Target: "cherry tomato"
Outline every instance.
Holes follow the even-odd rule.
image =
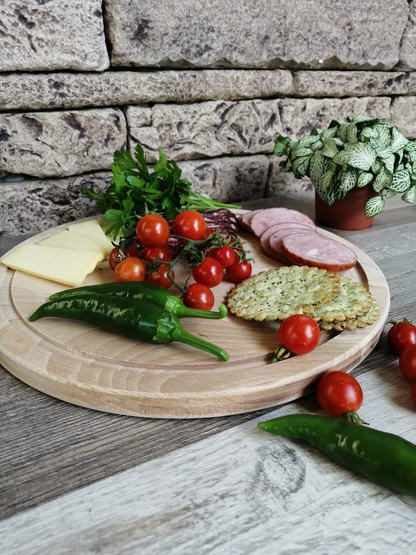
[[[190,285],[186,293],[183,298],[184,305],[189,308],[193,308],[205,310],[211,310],[214,304],[215,300],[214,295],[211,289],[205,285],[199,283],[195,283]]]
[[[142,258],[139,251],[135,246],[132,245],[128,247],[125,247],[123,252],[125,257],[129,256],[130,257],[135,257]]]
[[[236,259],[236,252],[229,246],[228,245],[214,249],[213,250],[213,257],[220,262],[223,268],[227,268],[233,265]]]
[[[173,223],[173,234],[192,240],[200,240],[205,238],[206,230],[206,222],[202,215],[198,212],[194,210],[187,210],[177,215]]]
[[[400,356],[399,361],[399,367],[402,374],[406,379],[412,383],[416,383],[416,345],[411,345],[404,350]]]
[[[318,401],[322,409],[331,416],[337,417],[349,412],[357,412],[361,407],[363,400],[363,393],[361,387],[355,378],[346,372],[338,371],[330,371],[323,376],[318,383],[316,392]]]
[[[416,405],[416,383],[414,383],[411,390],[411,397],[414,404]]]
[[[301,355],[309,353],[318,346],[320,338],[320,329],[318,324],[309,316],[302,314],[295,314],[285,319],[280,326],[278,334],[278,338],[281,344],[293,354]]]
[[[153,247],[155,248],[147,247],[144,248],[141,254],[141,258],[151,264],[157,259],[161,261],[165,261],[169,262],[173,260],[173,256],[171,250],[166,246],[162,246],[158,247]]]
[[[168,277],[169,265],[165,264],[161,264],[158,269],[158,271],[150,272],[152,273],[147,274],[147,278],[148,282],[155,284],[165,289],[169,289],[172,285],[172,281]],[[175,278],[175,274],[172,270],[172,277]]]
[[[138,239],[143,246],[148,247],[159,247],[166,244],[170,235],[170,230],[168,222],[162,216],[155,214],[147,214],[140,219],[136,227],[136,232]]]
[[[251,276],[252,270],[252,266],[250,262],[246,261],[241,261],[237,255],[235,263],[226,269],[226,273],[228,277],[231,281],[235,283],[239,283]]]
[[[416,326],[409,322],[405,321],[395,323],[390,329],[388,333],[388,341],[390,346],[395,353],[400,354],[408,347],[412,345],[416,345]]]
[[[194,279],[197,283],[201,283],[209,287],[214,287],[218,285],[222,280],[224,275],[224,271],[222,266],[218,260],[211,258],[205,258],[201,264],[194,266],[192,271]]]
[[[133,281],[145,281],[146,278],[145,273],[147,269],[146,265],[140,258],[134,257],[129,257],[124,259],[115,267],[114,274],[115,280],[116,282]]]
[[[121,262],[122,258],[118,247],[114,247],[111,251],[108,258],[109,264],[112,270],[114,271],[115,267]]]

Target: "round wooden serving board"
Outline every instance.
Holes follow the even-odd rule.
[[[53,293],[69,287],[9,269],[0,264],[0,363],[15,376],[36,389],[54,397],[77,405],[108,412],[146,417],[171,418],[211,417],[241,413],[275,406],[311,392],[320,376],[329,369],[349,371],[361,362],[377,344],[388,316],[390,301],[388,286],[379,268],[366,254],[346,241],[324,230],[319,231],[354,249],[359,260],[354,269],[345,273],[368,288],[381,305],[380,320],[365,328],[337,333],[324,332],[319,346],[310,354],[271,364],[269,355],[277,345],[278,322],[259,323],[243,321],[230,314],[221,321],[186,317],[180,321],[185,329],[227,350],[230,355],[229,362],[223,362],[214,356],[180,343],[166,345],[142,343],[111,334],[79,322],[48,317],[29,324],[28,318]],[[253,274],[281,264],[263,255],[256,237],[241,231],[241,236],[254,260]],[[83,285],[113,281],[112,271],[104,261],[85,281]],[[225,279],[214,291],[217,308],[234,284]],[[63,225],[38,235],[25,242],[34,243],[67,227]],[[185,280],[190,271],[183,268],[175,272],[177,281]]]

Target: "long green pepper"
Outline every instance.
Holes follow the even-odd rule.
[[[191,334],[182,327],[177,316],[151,302],[144,300],[132,300],[128,298],[117,296],[108,296],[96,294],[69,297],[50,301],[42,305],[30,316],[29,321],[33,322],[44,317],[56,317],[74,319],[132,338],[148,342],[167,343],[178,341],[215,355],[224,361],[230,360],[228,353],[223,349]]]
[[[148,282],[132,281],[130,282],[118,282],[79,287],[62,291],[54,294],[49,297],[50,300],[57,300],[82,295],[99,294],[113,296],[119,296],[148,301],[154,303],[179,317],[195,317],[211,319],[222,319],[227,315],[228,309],[224,304],[220,304],[218,312],[190,308],[185,305],[179,296],[157,285]]]
[[[416,496],[416,445],[396,435],[380,431],[342,419],[299,414],[301,415],[290,415],[259,423],[257,427],[276,435],[298,439],[306,442],[333,460],[361,474],[370,480],[402,494]]]

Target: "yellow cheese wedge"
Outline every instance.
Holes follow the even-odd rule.
[[[83,222],[74,223],[69,225],[68,228],[70,232],[84,237],[100,246],[108,255],[113,248],[111,241],[108,236],[107,237],[96,219]]]
[[[77,249],[98,252],[102,253],[102,261],[106,258],[107,254],[104,249],[95,243],[84,237],[66,230],[64,230],[42,240],[38,243],[39,245],[67,249]]]
[[[27,244],[20,247],[2,259],[2,263],[11,269],[18,270],[39,277],[67,285],[74,286],[81,285],[89,273],[93,272],[97,265],[102,259],[102,253],[90,251],[74,249],[65,249],[31,244]]]

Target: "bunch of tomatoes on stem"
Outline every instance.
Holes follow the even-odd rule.
[[[185,210],[177,215],[172,224],[173,235],[168,221],[160,215],[151,213],[144,216],[138,221],[135,232],[138,241],[143,248],[139,250],[136,246],[114,247],[109,256],[109,263],[114,272],[115,281],[148,281],[166,289],[175,286],[180,292],[185,305],[191,308],[211,310],[216,300],[212,289],[221,283],[225,274],[233,283],[238,283],[251,276],[252,270],[251,262],[238,237],[225,238],[213,229],[208,229],[204,217],[196,210]],[[186,255],[188,259],[188,267],[192,267],[192,273],[195,283],[181,285],[175,281],[174,267]],[[179,254],[175,258],[167,243],[172,236],[184,244]]]
[[[388,333],[388,342],[392,350],[399,355],[399,368],[404,378],[412,384],[411,393],[411,397],[414,404],[416,404],[416,326],[412,324],[413,323],[405,318],[402,322],[390,321],[389,323],[393,324]]]

